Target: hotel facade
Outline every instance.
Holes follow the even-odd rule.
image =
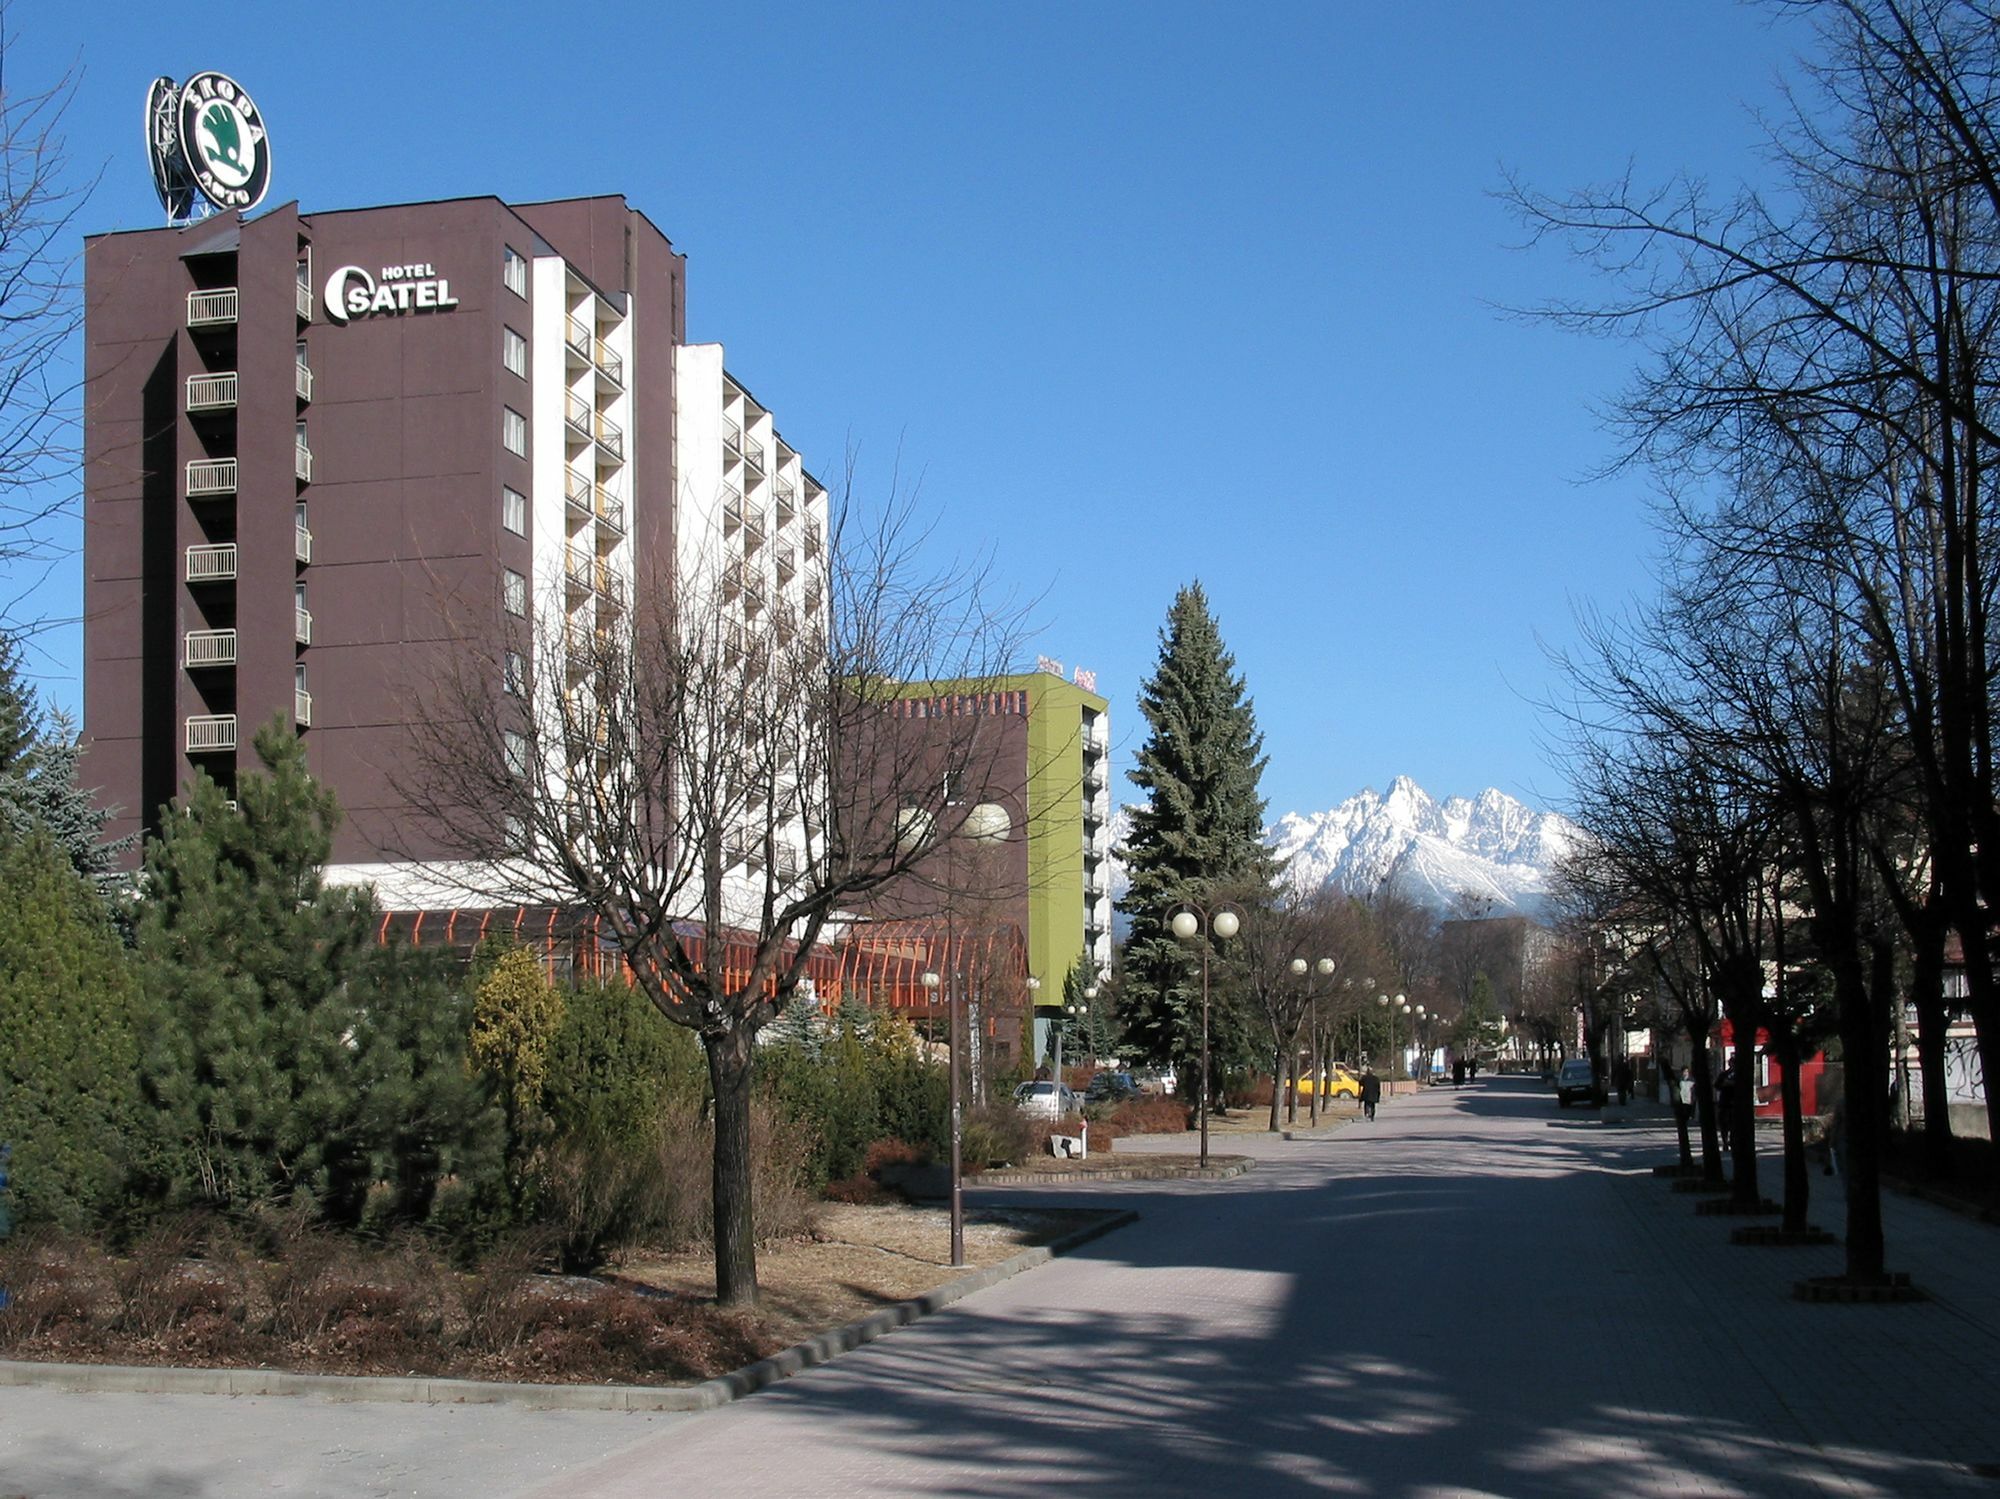
[[[700,577],[742,627],[824,628],[826,494],[715,346],[685,342],[686,262],[664,235],[619,196],[519,204],[474,198],[308,214],[289,204],[250,217],[224,213],[190,226],[99,235],[86,241],[84,772],[117,814],[112,835],[150,831],[200,768],[230,793],[259,727],[274,721],[302,737],[309,767],[344,807],[330,877],[373,882],[390,910],[437,904],[436,868],[457,846],[427,830],[410,802],[426,683],[468,647],[508,679],[554,681],[570,644],[611,628],[651,590],[672,590]]]

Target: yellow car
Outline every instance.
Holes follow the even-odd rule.
[[[1326,1081],[1324,1096],[1331,1099],[1345,1097],[1359,1099],[1361,1091],[1360,1079],[1343,1064],[1335,1063]],[[1299,1088],[1302,1097],[1314,1092],[1315,1079],[1309,1076],[1300,1079]]]

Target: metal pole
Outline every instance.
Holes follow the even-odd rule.
[[[962,1106],[960,1076],[960,989],[955,972],[949,1003],[951,1041],[950,1054],[950,1091],[951,1134],[950,1181],[950,1242],[952,1267],[959,1268],[965,1265],[962,1183]]]
[[[1200,1129],[1199,1164],[1205,1168],[1209,1158],[1209,1129],[1208,1116],[1210,1084],[1209,1079],[1210,1054],[1209,1049],[1209,1012],[1208,935],[1204,930],[1201,960],[1202,976],[1202,1008],[1199,1119]]]

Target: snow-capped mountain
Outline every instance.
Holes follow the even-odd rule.
[[[1387,878],[1418,901],[1444,914],[1461,891],[1491,899],[1493,915],[1542,915],[1549,871],[1579,835],[1574,825],[1556,813],[1536,812],[1496,789],[1437,802],[1409,777],[1397,777],[1384,795],[1369,787],[1325,813],[1288,813],[1266,830],[1267,841],[1287,865],[1288,877],[1302,891],[1333,884],[1359,895],[1373,892]],[[1131,827],[1131,808],[1120,806],[1111,822],[1115,850],[1121,852]],[[1110,870],[1113,896],[1122,896],[1127,882],[1122,859],[1114,854]]]
[[[1409,777],[1398,776],[1384,795],[1369,787],[1325,813],[1285,815],[1266,832],[1271,846],[1288,864],[1289,877],[1299,889],[1315,889],[1330,883],[1356,893],[1372,892],[1386,879],[1423,904],[1445,912],[1460,892],[1492,900],[1494,914],[1541,915],[1550,868],[1572,845],[1578,830],[1559,814],[1536,812],[1494,788],[1471,799],[1455,796],[1438,803]]]

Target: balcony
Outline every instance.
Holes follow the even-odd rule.
[[[815,559],[820,555],[823,543],[823,535],[819,522],[809,519],[805,529],[803,547],[805,556],[808,560]]]
[[[565,550],[564,569],[566,582],[576,591],[616,597],[610,570],[590,553],[574,548]]]
[[[233,458],[189,461],[186,466],[186,494],[189,499],[204,497],[231,496],[237,492],[237,460]]]
[[[594,411],[588,403],[573,393],[566,393],[565,421],[571,432],[581,440],[588,441],[592,437]]]
[[[237,548],[235,543],[190,545],[185,552],[185,580],[190,584],[226,582],[235,580],[237,573]]]
[[[776,580],[780,588],[789,583],[796,574],[796,558],[794,550],[787,546],[779,549],[775,555]]]
[[[623,360],[603,339],[594,337],[591,341],[591,358],[595,368],[614,384],[622,389],[624,385]]]
[[[295,689],[295,721],[299,727],[309,727],[312,720],[312,699],[309,691],[302,689]]]
[[[621,537],[626,534],[625,512],[622,500],[612,494],[601,484],[595,487],[596,516],[601,525]]]
[[[310,646],[312,621],[310,612],[302,606],[295,606],[295,639],[298,644]]]
[[[237,631],[232,629],[188,631],[184,637],[183,665],[189,669],[234,666],[237,654]]]
[[[295,308],[298,319],[302,322],[311,323],[314,311],[314,296],[309,284],[303,281],[295,283]]]
[[[594,417],[593,435],[598,444],[609,452],[614,457],[622,461],[624,454],[623,429],[602,412],[595,412]]]
[[[233,753],[237,747],[237,720],[235,714],[223,715],[195,715],[185,719],[185,750],[186,754]]]
[[[590,362],[593,338],[591,330],[583,321],[573,316],[565,316],[564,342],[567,348],[580,356],[585,363]]]
[[[797,513],[796,500],[796,489],[792,486],[780,483],[775,488],[775,523],[777,528],[782,529],[790,525],[795,521]]]
[[[743,446],[743,456],[748,467],[761,477],[765,472],[765,452],[761,444],[747,441]]]
[[[191,331],[233,326],[238,323],[240,298],[238,288],[231,288],[189,292],[188,297],[187,326]]]
[[[723,492],[724,503],[723,510],[723,530],[725,537],[733,536],[742,528],[744,516],[743,496],[735,490],[725,488]]]
[[[312,453],[304,443],[295,444],[295,476],[299,482],[310,482],[313,476]]]
[[[744,524],[743,549],[746,556],[750,555],[763,545],[766,539],[766,527],[763,512],[759,509],[746,509],[744,513]]]
[[[311,546],[312,538],[310,530],[304,526],[295,525],[295,559],[298,563],[307,564],[311,563]]]
[[[234,410],[238,404],[238,374],[233,372],[193,375],[186,380],[186,410],[190,415],[213,412]]]
[[[593,513],[593,492],[597,487],[588,475],[566,468],[564,475],[566,503],[572,514],[579,519],[589,518]]]
[[[295,391],[298,401],[309,402],[313,394],[313,371],[304,363],[295,363]]]
[[[738,458],[742,457],[742,436],[740,427],[733,423],[725,422],[723,432],[723,442],[727,453]]]

